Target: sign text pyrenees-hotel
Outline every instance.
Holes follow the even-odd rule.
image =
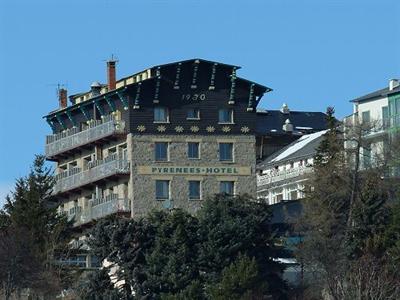
[[[251,167],[229,167],[195,166],[196,167],[188,166],[171,166],[167,167],[149,166],[138,166],[138,174],[153,175],[163,174],[174,175],[251,175]]]

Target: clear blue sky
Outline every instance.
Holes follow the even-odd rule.
[[[153,65],[184,59],[198,57],[242,66],[239,75],[273,88],[273,92],[264,97],[260,106],[271,109],[279,108],[284,101],[294,110],[324,111],[329,104],[335,106],[338,118],[352,113],[350,99],[387,86],[389,78],[400,77],[400,1],[396,0],[307,0],[262,0],[258,1],[220,0],[148,0],[144,1],[100,0],[46,0],[1,0],[0,8],[0,199],[8,191],[16,178],[27,173],[35,153],[44,153],[44,136],[51,131],[42,116],[57,107],[56,83],[66,83],[70,94],[88,90],[91,81],[105,81],[105,60],[113,53],[119,58],[118,77],[125,76]]]

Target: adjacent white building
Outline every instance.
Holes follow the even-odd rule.
[[[366,168],[372,165],[378,164],[383,157],[388,143],[389,133],[400,124],[397,120],[400,113],[400,83],[398,79],[391,79],[387,87],[357,98],[350,101],[353,103],[353,114],[344,118],[345,134],[349,135],[349,129],[352,126],[362,126],[363,130],[362,134],[363,138],[362,147],[360,152],[361,156],[361,168]],[[347,149],[355,145],[348,141],[344,144]]]
[[[308,176],[312,171],[313,162],[316,151],[324,135],[328,131],[324,130],[315,133],[304,135],[287,146],[271,155],[257,165],[258,172],[257,179],[257,199],[263,199],[271,205],[287,200],[296,200],[304,197],[303,189]]]

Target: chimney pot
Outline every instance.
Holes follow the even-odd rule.
[[[286,118],[284,125],[283,124],[282,129],[286,132],[293,132],[293,126],[288,118],[287,120]]]
[[[283,104],[280,111],[281,111],[281,113],[285,114],[289,114],[290,112],[288,105],[285,103],[283,103]]]
[[[399,85],[400,87],[400,80],[398,79],[390,79],[389,82],[389,89],[390,91],[398,87]]]
[[[58,90],[59,102],[59,108],[62,109],[67,107],[67,90],[63,88],[61,88]]]

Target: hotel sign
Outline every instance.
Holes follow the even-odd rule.
[[[138,174],[149,175],[212,175],[216,176],[227,175],[234,175],[238,176],[251,175],[251,167],[240,167],[228,166],[224,167],[202,166],[170,166],[166,167],[154,166],[138,166]]]

